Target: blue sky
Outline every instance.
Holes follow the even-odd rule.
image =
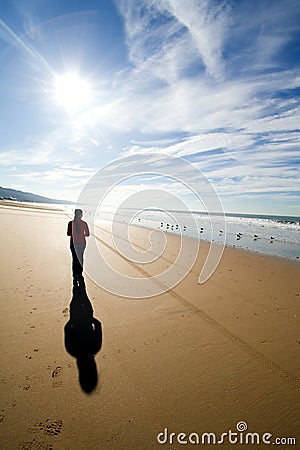
[[[217,190],[226,212],[245,212],[300,216],[299,188],[300,140],[300,116],[299,103],[300,81],[300,2],[296,0],[226,0],[153,0],[125,1],[2,0],[0,6],[0,117],[1,185],[52,197],[76,200],[87,182],[96,171],[117,158],[154,152],[182,157],[203,172]],[[192,209],[201,209],[195,200],[180,188],[180,173],[178,182],[156,177],[136,177],[121,188],[123,193],[153,187],[166,189],[184,197]]]

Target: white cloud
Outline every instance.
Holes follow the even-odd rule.
[[[225,64],[222,54],[223,50],[224,38],[230,21],[228,4],[224,2],[219,2],[208,0],[183,2],[180,0],[162,0],[154,3],[164,7],[170,13],[181,23],[187,28],[190,36],[196,46],[200,56],[209,74],[217,78],[223,78],[223,68]]]
[[[0,165],[7,166],[16,165],[40,165],[48,162],[52,154],[53,150],[50,143],[46,142],[35,143],[35,146],[32,146],[32,144],[28,144],[28,147],[20,149],[14,149],[6,151],[2,151],[1,154]]]

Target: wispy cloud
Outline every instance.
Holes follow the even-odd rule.
[[[50,73],[54,73],[53,72],[50,66],[43,56],[33,47],[30,44],[27,40],[26,36],[21,37],[14,32],[8,25],[0,18],[0,37],[9,44],[13,46],[30,58],[30,61],[35,63],[40,69],[45,70]]]
[[[299,87],[298,70],[292,61],[284,61],[284,49],[293,40],[296,29],[295,15],[299,17],[299,5],[293,2],[294,10],[288,2],[256,2],[256,9],[244,2],[234,6],[228,2],[156,0],[140,2],[121,2],[120,8],[126,24],[128,49],[133,67],[122,80],[122,87],[119,91],[118,111],[121,118],[120,124],[142,131],[146,135],[157,135],[157,139],[134,142],[126,148],[124,154],[146,153],[150,151],[164,152],[187,158],[205,172],[214,183],[220,193],[291,192],[296,192],[300,180],[298,169],[300,162],[299,135],[298,131],[300,119],[299,100],[295,90]],[[186,133],[171,142],[160,141],[161,137],[173,132]],[[160,23],[159,27],[152,27],[154,19]]]

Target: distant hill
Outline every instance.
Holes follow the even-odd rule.
[[[64,204],[74,204],[73,202],[65,200],[61,200],[53,199],[38,195],[31,193],[13,189],[0,187],[0,200],[11,200],[29,202],[41,203]]]

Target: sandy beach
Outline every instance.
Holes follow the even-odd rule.
[[[227,436],[219,448],[265,448],[267,443],[244,445],[240,441],[246,432],[259,434],[260,440],[266,432],[271,445],[278,438],[295,438],[298,445],[277,445],[277,448],[298,448],[300,444],[299,422],[300,414],[300,285],[300,263],[227,247],[216,271],[206,283],[198,285],[198,278],[209,245],[202,241],[199,257],[187,277],[172,289],[160,295],[144,299],[123,298],[102,289],[85,274],[86,292],[94,310],[94,316],[102,324],[102,346],[95,356],[98,383],[90,393],[85,392],[80,383],[76,359],[65,348],[65,326],[69,320],[72,289],[71,257],[66,229],[69,218],[61,211],[8,205],[0,207],[2,260],[1,269],[1,366],[0,449],[69,450],[141,450],[210,447],[207,440],[201,445],[202,433],[215,433],[219,441],[222,433],[237,432],[238,444],[230,443]],[[130,263],[116,253],[109,229],[104,226],[97,229],[99,247],[111,265],[124,274],[138,278],[157,274],[177,257],[180,238],[169,235],[165,255],[151,264]],[[136,228],[132,239],[139,248],[148,248],[148,230]],[[201,438],[198,446],[196,434]]]

